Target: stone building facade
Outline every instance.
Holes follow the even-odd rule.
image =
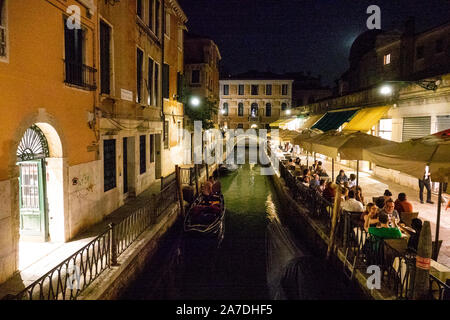
[[[139,194],[159,178],[173,172],[179,146],[178,128],[183,127],[183,105],[177,101],[177,83],[183,72],[183,31],[187,19],[176,0],[166,0],[164,11],[159,0],[100,1],[94,0],[45,0],[27,1],[1,0],[0,8],[0,109],[3,113],[0,142],[3,147],[0,153],[0,284],[18,270],[20,241],[56,242],[69,241],[122,205],[126,199]],[[79,25],[76,17],[77,9],[80,14]]]
[[[282,76],[270,73],[247,73],[220,80],[220,96],[219,127],[223,129],[227,128],[232,129],[241,128],[245,129],[254,128],[268,128],[271,123],[285,116],[290,114],[292,106],[292,88],[293,80]]]
[[[196,35],[186,32],[184,41],[185,59],[185,78],[186,84],[192,94],[218,102],[219,98],[219,68],[221,57],[219,49],[213,40],[206,37]]]
[[[415,32],[414,19],[406,21],[404,31],[395,30],[383,31],[378,30],[365,32],[356,39],[350,51],[350,69],[339,79],[338,95],[299,107],[294,112],[302,115],[317,116],[350,108],[361,110],[372,110],[372,108],[386,107],[386,111],[381,118],[377,118],[367,132],[387,139],[400,142],[442,131],[450,128],[450,23],[443,24],[422,32]],[[418,188],[417,180],[400,172],[372,166],[374,173],[382,177],[413,188]],[[389,95],[383,95],[380,89],[386,84],[393,90]],[[435,91],[425,89],[428,83],[438,86]],[[363,168],[369,169],[369,164],[363,164]]]

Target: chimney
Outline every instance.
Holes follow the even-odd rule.
[[[404,34],[405,32],[405,36],[413,36],[415,33],[415,17],[411,16],[405,21],[404,29],[405,27]]]

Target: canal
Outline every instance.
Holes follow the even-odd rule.
[[[121,298],[134,300],[149,299],[212,300],[295,299],[357,299],[361,298],[347,281],[340,276],[341,272],[335,270],[322,259],[311,254],[302,243],[306,240],[299,235],[293,236],[283,220],[283,207],[278,199],[270,177],[261,175],[259,165],[243,164],[239,169],[220,178],[226,205],[225,236],[219,249],[205,247],[200,243],[184,239],[182,231],[182,221],[178,221],[175,225],[163,238],[152,263],[148,264],[135,282],[127,290]]]

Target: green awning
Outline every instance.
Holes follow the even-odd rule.
[[[351,120],[356,113],[360,109],[356,108],[354,109],[339,111],[332,111],[325,114],[315,125],[310,128],[313,129],[317,129],[321,130],[325,132],[332,130],[336,130],[345,123]]]

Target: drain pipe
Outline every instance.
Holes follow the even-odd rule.
[[[164,72],[165,50],[165,25],[166,23],[165,18],[166,20],[165,11],[165,0],[161,0],[162,6],[161,12],[162,10],[161,27],[160,29],[161,33],[161,65],[160,74],[161,80],[160,84],[161,96],[161,117],[163,125],[163,142],[167,141],[166,140],[165,114],[164,107],[164,94],[163,90],[164,82]]]

